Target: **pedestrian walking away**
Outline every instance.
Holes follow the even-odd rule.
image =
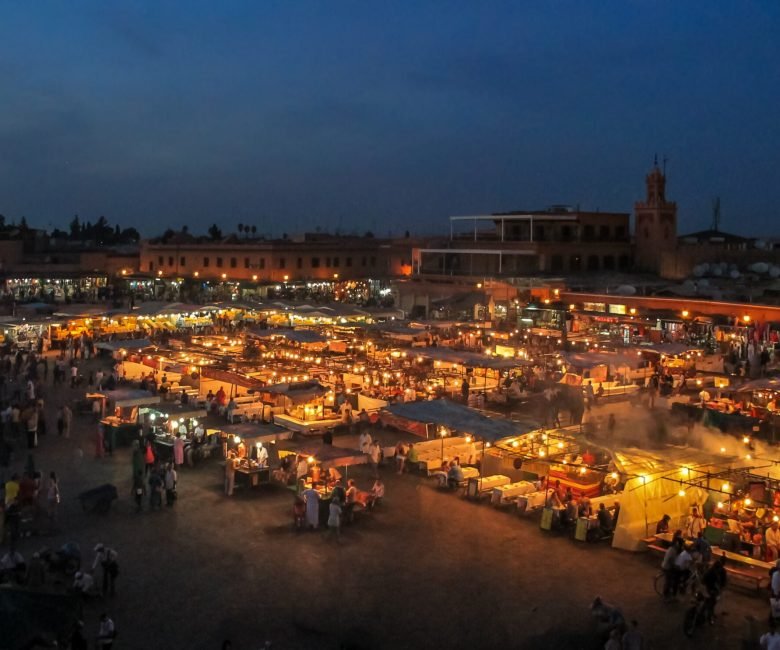
[[[92,566],[93,574],[99,566],[102,571],[102,595],[115,596],[115,583],[119,573],[118,556],[117,552],[101,543],[94,547],[95,556]]]

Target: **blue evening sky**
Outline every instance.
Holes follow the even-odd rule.
[[[294,0],[139,2],[0,1],[0,213],[41,226],[65,225],[75,212],[92,221],[101,214],[152,236],[168,226],[204,230],[215,220],[230,231],[238,222],[256,224],[261,232],[294,232],[313,228],[428,233],[447,230],[447,216],[567,204],[626,212],[644,193],[644,178],[655,153],[668,156],[668,195],[679,202],[681,231],[709,227],[712,197],[721,196],[724,229],[749,234],[780,235],[777,225],[780,181],[780,2],[621,0],[477,2]]]

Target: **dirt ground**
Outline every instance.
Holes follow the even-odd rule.
[[[295,533],[291,522],[292,493],[280,488],[239,489],[231,499],[222,495],[222,468],[213,459],[179,473],[179,500],[171,510],[135,512],[130,493],[130,452],[126,448],[105,459],[94,458],[95,421],[77,416],[70,440],[56,437],[55,407],[83,396],[84,390],[54,389],[47,385],[48,432],[35,452],[36,466],[46,474],[53,469],[60,475],[63,499],[59,530],[47,536],[23,538],[19,547],[27,558],[44,544],[54,548],[66,541],[77,541],[91,564],[93,546],[99,541],[118,549],[121,569],[115,597],[86,605],[85,628],[94,639],[99,613],[105,609],[115,619],[119,633],[115,648],[217,649],[229,638],[237,650],[258,650],[269,639],[275,648],[537,648],[586,649],[603,647],[590,622],[589,604],[596,595],[621,606],[629,619],[636,618],[651,648],[741,648],[750,615],[765,620],[767,599],[743,589],[728,589],[721,607],[725,613],[714,627],[703,628],[693,641],[682,636],[682,619],[686,601],[665,605],[652,589],[661,558],[616,551],[603,544],[585,544],[540,530],[538,517],[523,518],[435,490],[426,478],[383,470],[388,496],[380,510],[345,528],[340,543],[321,532]],[[106,482],[117,484],[121,495],[108,515],[82,513],[76,497],[79,492]],[[599,416],[614,411],[627,429],[638,414],[627,406],[602,405]],[[371,486],[367,467],[349,471],[363,489]],[[394,444],[399,436],[387,430],[375,432],[386,445]],[[27,454],[20,447],[11,467],[21,471]]]

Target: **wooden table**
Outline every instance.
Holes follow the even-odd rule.
[[[511,479],[504,475],[492,475],[487,477],[477,478],[472,478],[468,480],[467,491],[467,496],[475,498],[479,497],[488,492],[490,492],[496,487],[510,483]]]
[[[508,502],[514,498],[534,491],[535,487],[533,483],[526,481],[520,481],[494,487],[491,496],[491,503],[494,505],[502,505]]]

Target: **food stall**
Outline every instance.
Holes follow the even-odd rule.
[[[189,453],[189,448],[194,444],[199,445],[205,443],[204,436],[197,443],[195,433],[199,423],[203,431],[203,421],[207,414],[206,409],[195,404],[182,404],[174,402],[160,402],[151,406],[139,407],[139,421],[149,430],[154,433],[154,444],[157,457],[162,460],[171,460],[173,456],[174,439],[180,434],[185,440],[185,455]]]
[[[273,419],[274,423],[305,435],[316,435],[327,429],[333,429],[341,423],[341,416],[334,410],[332,391],[315,380],[296,382],[289,382],[265,386],[258,390],[264,403],[271,405],[273,412]]]
[[[289,429],[273,424],[244,423],[235,425],[225,425],[209,432],[216,431],[222,441],[224,450],[234,451],[239,460],[236,467],[236,478],[238,483],[253,487],[272,482],[274,466],[278,465],[281,459],[277,446],[280,442],[290,440],[293,434]],[[268,454],[266,462],[260,462],[258,454],[264,446]]]
[[[123,388],[116,390],[90,394],[94,396],[99,395],[103,402],[101,423],[105,428],[105,437],[108,442],[109,448],[114,449],[118,445],[128,444],[131,440],[136,438],[139,425],[139,409],[160,403],[160,396],[138,389]]]

